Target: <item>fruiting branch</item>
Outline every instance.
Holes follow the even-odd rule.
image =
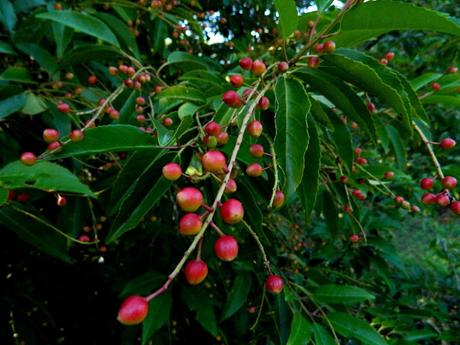
[[[241,220],[243,224],[254,239],[256,242],[258,246],[263,258],[263,262],[266,269],[269,273],[270,274],[272,274],[270,266],[270,263],[265,252],[265,250],[258,236],[248,223],[244,220]]]
[[[435,154],[432,146],[430,142],[418,125],[414,122],[413,121],[413,126],[416,131],[427,148],[428,151],[431,159],[436,168],[437,174],[440,178],[444,178],[444,175],[440,164]]]
[[[275,198],[277,190],[278,192],[279,178],[278,169],[276,152],[273,144],[269,137],[265,135],[266,138],[269,143],[272,160],[272,163],[274,171],[274,183],[270,200],[268,208],[272,208]]]

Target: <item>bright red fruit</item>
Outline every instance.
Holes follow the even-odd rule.
[[[237,185],[235,180],[233,179],[229,179],[229,181],[227,183],[224,191],[229,194],[232,193],[236,192],[237,188]]]
[[[179,206],[183,211],[188,212],[194,212],[202,205],[203,201],[203,196],[201,192],[197,188],[193,187],[185,187],[176,194],[176,200]]]
[[[57,205],[62,207],[66,205],[67,204],[67,200],[64,196],[58,195],[57,201]]]
[[[441,181],[442,186],[447,189],[454,189],[457,185],[457,179],[451,176],[445,176]]]
[[[420,183],[421,188],[425,190],[429,190],[433,187],[434,183],[434,179],[430,178],[423,178]]]
[[[249,165],[248,165],[246,169],[246,174],[249,176],[254,177],[258,177],[262,175],[263,173],[263,167],[258,163],[253,163]]]
[[[435,82],[431,84],[431,86],[432,90],[436,92],[439,91],[440,91],[441,87],[442,86],[438,83]]]
[[[366,199],[366,195],[360,190],[356,189],[352,191],[352,195],[359,200],[363,201],[364,200]]]
[[[349,238],[351,242],[355,243],[359,241],[360,240],[360,236],[357,234],[351,234]]]
[[[221,127],[217,122],[213,121],[211,121],[205,125],[204,129],[207,134],[213,136],[218,136],[221,132]]]
[[[248,134],[254,137],[258,137],[262,134],[263,128],[263,126],[261,122],[256,120],[254,120],[248,124],[247,127]]]
[[[203,261],[199,259],[194,259],[196,260],[191,260],[186,263],[184,269],[185,278],[189,284],[194,285],[200,284],[206,277],[208,273],[208,269],[207,264]]]
[[[279,208],[284,204],[285,197],[283,192],[279,190],[277,191],[276,191],[274,200],[273,205],[273,207],[278,209]]]
[[[282,291],[283,287],[284,284],[282,279],[280,276],[271,274],[267,278],[265,283],[265,287],[266,289],[269,293],[278,294]]]
[[[374,112],[376,111],[376,107],[374,103],[370,102],[367,105],[367,107],[370,112]]]
[[[379,60],[380,64],[385,65],[389,64],[388,63],[388,60],[385,58],[383,58]]]
[[[243,219],[244,215],[244,210],[243,206],[240,201],[239,201],[235,199],[228,199],[228,200],[224,202],[220,209],[220,214],[224,222],[230,224],[235,224],[239,222]]]
[[[349,177],[344,175],[341,175],[339,179],[342,184],[344,184],[348,183],[349,179]]]
[[[264,73],[266,69],[266,66],[264,62],[260,60],[255,60],[252,65],[251,70],[254,75],[260,75]]]
[[[366,158],[361,157],[357,157],[355,160],[357,164],[362,165],[366,165],[368,162]]]
[[[30,166],[35,164],[37,159],[35,155],[31,152],[25,152],[21,155],[20,159],[23,164],[26,165]]]
[[[435,204],[437,200],[437,196],[435,194],[431,193],[426,193],[422,196],[421,201],[422,203],[426,205],[430,205]]]
[[[415,213],[419,213],[421,211],[419,207],[415,205],[412,205],[411,207],[411,211]]]
[[[60,136],[59,132],[57,130],[53,129],[45,129],[43,132],[43,138],[46,143],[50,143],[58,140]]]
[[[240,97],[237,92],[233,91],[234,90],[230,90],[225,92],[222,98],[222,101],[229,106],[233,108],[237,108],[241,106],[243,103]]]
[[[335,51],[336,47],[336,45],[334,41],[326,41],[324,44],[324,48],[323,48],[326,53],[333,53]]]
[[[30,196],[28,194],[24,193],[19,193],[16,198],[18,202],[22,203],[26,203],[29,200]]]
[[[313,48],[315,52],[320,53],[322,53],[324,49],[324,44],[322,43],[318,44],[316,44]]]
[[[59,112],[66,113],[70,112],[70,108],[69,104],[62,102],[61,102],[57,105],[57,109]]]
[[[167,117],[165,117],[162,122],[164,126],[168,127],[172,125],[173,125],[173,120],[171,118]]]
[[[451,66],[447,69],[447,73],[452,74],[454,74],[458,72],[458,68],[455,66]]]
[[[221,132],[217,137],[217,143],[220,145],[224,145],[228,142],[229,136],[227,132]]]
[[[88,83],[92,85],[95,85],[97,82],[98,81],[96,76],[92,75],[93,76],[89,76],[88,79]]]
[[[358,156],[362,153],[362,149],[359,147],[358,147],[354,149],[354,153],[357,157]]]
[[[458,215],[460,215],[460,201],[455,201],[451,203],[450,207],[452,211],[453,212]]]
[[[71,141],[76,142],[82,141],[84,138],[84,134],[80,129],[76,129],[72,131],[69,136]]]
[[[250,153],[253,157],[259,158],[263,157],[264,153],[264,149],[262,145],[258,144],[252,144],[249,149]]]
[[[136,102],[137,105],[141,105],[145,104],[145,100],[144,97],[140,97],[142,96],[138,97],[137,97],[135,102]]]
[[[392,180],[393,179],[395,174],[394,173],[393,171],[388,171],[384,173],[384,178],[388,180]]]
[[[206,152],[202,157],[201,161],[204,169],[207,171],[215,173],[224,173],[227,168],[226,158],[224,154],[222,152],[218,151],[211,150],[211,151]]]
[[[392,52],[388,52],[387,54],[386,52],[385,58],[389,61],[393,60],[395,56],[396,55]]]
[[[456,141],[451,138],[446,138],[441,140],[440,144],[439,144],[442,149],[448,150],[452,148],[456,145]]]
[[[402,196],[397,196],[396,195],[395,200],[397,204],[402,204],[405,200]]]
[[[258,107],[262,110],[267,110],[269,108],[270,104],[270,102],[268,98],[264,96],[262,97],[261,97],[258,103]]]
[[[249,57],[244,57],[239,60],[239,64],[242,69],[249,70],[251,69],[253,64],[253,60]]]
[[[175,181],[180,178],[182,174],[182,170],[179,164],[171,162],[172,163],[167,163],[162,169],[162,173],[164,177],[168,180],[173,181]]]
[[[440,206],[446,207],[447,206],[450,204],[450,200],[449,196],[445,193],[442,193],[436,196],[436,203]]]
[[[146,317],[148,313],[148,302],[146,298],[138,295],[133,295],[125,299],[122,303],[119,310],[117,320],[121,323],[125,325],[134,325],[142,323]]]
[[[307,59],[307,63],[308,67],[313,68],[317,68],[319,66],[320,60],[318,56],[309,56]]]
[[[202,220],[201,218],[198,214],[194,213],[188,213],[183,216],[182,217],[179,222],[179,232],[183,235],[194,235],[198,233],[201,229],[202,225]]]
[[[237,257],[238,253],[238,249],[239,249],[237,240],[232,236],[228,235],[224,235],[217,239],[214,245],[214,249],[216,256],[220,259],[224,261],[232,261]]]
[[[238,75],[231,75],[230,77],[230,81],[233,86],[237,88],[241,87],[244,83],[244,79],[242,75],[236,74]]]
[[[288,70],[289,69],[289,65],[288,62],[284,61],[279,63],[278,64],[278,70],[281,74],[282,73]]]

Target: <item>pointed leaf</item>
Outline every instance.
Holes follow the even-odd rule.
[[[16,112],[20,110],[25,106],[27,99],[26,93],[23,93],[16,95],[0,101],[0,119],[3,119]]]
[[[225,320],[234,315],[246,302],[250,289],[251,285],[251,281],[250,276],[246,273],[240,273],[235,279],[231,290],[227,297],[227,300],[224,306],[223,310],[223,314],[220,320]]]
[[[315,343],[317,345],[337,345],[337,344],[332,337],[324,327],[319,324],[315,323],[313,325],[313,331]]]
[[[375,299],[374,295],[373,295],[362,289],[354,286],[344,285],[339,285],[329,284],[320,286],[313,294],[316,300],[323,303],[340,304],[352,304]]]
[[[312,333],[312,327],[310,323],[303,317],[300,312],[295,313],[291,323],[291,329],[289,337],[286,345],[304,345],[308,344]]]
[[[298,21],[298,15],[296,5],[294,0],[274,0],[275,6],[279,14],[281,31],[283,38],[287,38],[291,34],[292,34],[297,27]]]
[[[143,323],[142,334],[142,345],[148,344],[149,341],[157,330],[158,330],[167,323],[170,317],[170,313],[172,308],[172,295],[170,292],[166,292],[150,301],[148,314],[146,318]]]

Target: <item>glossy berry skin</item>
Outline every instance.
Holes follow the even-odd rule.
[[[228,142],[229,138],[229,136],[227,132],[221,132],[217,137],[217,141],[218,145],[224,145]]]
[[[436,196],[436,203],[440,206],[445,207],[449,205],[450,204],[450,200],[449,196],[445,193],[442,193]]]
[[[434,179],[430,178],[423,178],[420,182],[420,184],[421,188],[425,190],[429,190],[433,187],[434,183]]]
[[[58,140],[60,136],[59,132],[57,130],[53,129],[45,129],[43,132],[43,138],[46,143],[50,143]]]
[[[224,192],[229,194],[232,193],[236,192],[237,188],[237,184],[235,180],[230,178],[226,185]]]
[[[454,74],[458,72],[458,68],[455,66],[451,66],[447,69],[447,73],[452,74]]]
[[[194,212],[202,205],[203,201],[203,196],[201,192],[197,188],[193,187],[185,187],[176,194],[176,200],[181,210],[188,212]]]
[[[70,112],[70,108],[69,104],[62,102],[61,102],[57,105],[57,109],[59,112],[66,113]]]
[[[445,176],[441,181],[442,186],[447,189],[454,189],[457,185],[457,179],[451,176]]]
[[[453,213],[457,214],[455,215],[460,215],[460,201],[455,201],[451,203],[450,207]]]
[[[387,180],[391,180],[393,179],[395,175],[393,171],[388,171],[384,173],[384,178]]]
[[[262,175],[263,173],[263,167],[258,163],[253,163],[249,165],[248,165],[246,169],[246,174],[249,176],[254,177],[258,177]]]
[[[237,257],[238,253],[238,249],[239,249],[237,240],[232,236],[228,235],[224,235],[217,239],[214,245],[214,251],[217,257],[222,260],[227,262],[232,261]]]
[[[218,136],[221,132],[221,127],[217,122],[213,121],[211,121],[204,126],[204,130],[208,135],[213,136]]]
[[[437,201],[437,197],[435,194],[431,193],[426,193],[422,196],[421,201],[422,203],[426,205],[432,205],[436,203]]]
[[[137,97],[135,101],[137,105],[141,105],[145,104],[145,100],[144,97],[138,96],[140,97]]]
[[[359,241],[360,240],[360,236],[356,234],[351,234],[349,238],[351,242],[355,243]]]
[[[62,146],[60,142],[57,141],[49,143],[47,147],[47,151],[55,151],[59,150]]]
[[[231,90],[225,92],[222,98],[222,101],[229,106],[233,108],[237,108],[241,107],[243,103],[239,95],[235,91]]]
[[[376,107],[374,103],[370,102],[367,105],[368,110],[372,113],[376,111]]]
[[[320,61],[319,57],[315,56],[309,56],[307,59],[307,63],[308,67],[313,68],[317,68],[319,66],[320,62]]]
[[[405,201],[403,197],[401,196],[396,196],[395,199],[396,203],[399,204],[403,204],[404,200]]]
[[[198,233],[201,229],[203,223],[201,218],[198,214],[194,213],[188,213],[183,216],[182,217],[179,222],[179,232],[183,235],[194,235]]]
[[[235,199],[228,199],[228,200],[224,202],[220,209],[220,213],[221,217],[225,223],[231,224],[235,224],[239,222],[243,219],[244,215],[244,210],[243,206],[240,201],[239,201]]]
[[[64,196],[58,195],[57,202],[57,206],[63,207],[64,206],[67,204],[67,200]]]
[[[241,87],[244,83],[244,79],[242,75],[236,74],[238,75],[231,75],[230,77],[230,81],[233,86],[237,88]]]
[[[247,126],[247,130],[249,134],[250,135],[254,137],[258,137],[262,134],[263,128],[263,126],[261,122],[256,120],[252,120]]]
[[[360,190],[356,189],[352,191],[352,195],[357,199],[361,201],[362,201],[366,199],[366,195]]]
[[[362,152],[362,149],[360,147],[356,147],[353,152],[355,152],[353,153],[357,156],[360,156]]]
[[[380,64],[385,65],[389,64],[388,63],[388,60],[385,58],[383,58],[379,60]]]
[[[117,320],[121,323],[125,325],[136,325],[142,323],[146,317],[148,313],[148,302],[146,298],[138,295],[130,296],[123,301],[121,305],[118,313]]]
[[[366,165],[368,162],[366,158],[361,157],[357,157],[355,160],[357,164],[362,165]]]
[[[289,66],[288,62],[284,61],[281,62],[277,64],[279,65],[277,67],[279,72],[282,73],[286,72],[289,68]]]
[[[442,139],[439,145],[442,149],[447,150],[451,149],[452,148],[456,145],[456,141],[451,138],[444,138],[446,139]]]
[[[163,119],[162,124],[167,127],[171,126],[174,123],[172,119],[168,117],[167,117]]]
[[[282,278],[280,276],[271,274],[273,275],[268,276],[265,282],[265,287],[268,293],[277,294],[281,293],[282,290],[284,285]]]
[[[208,269],[207,264],[203,261],[199,259],[194,259],[196,260],[191,260],[186,263],[184,269],[184,274],[186,279],[189,284],[193,285],[197,285],[201,283],[206,277],[208,273]]]
[[[261,97],[258,103],[258,108],[262,110],[267,110],[270,106],[270,102],[268,98],[264,96],[262,97]]]
[[[336,45],[334,41],[326,41],[324,44],[324,49],[323,47],[324,52],[329,53],[333,53],[335,51],[336,47]]]
[[[390,61],[394,59],[395,55],[393,52],[387,52],[385,56],[385,59],[388,61]]]
[[[340,183],[345,184],[347,184],[349,180],[349,177],[344,175],[341,175],[339,179]]]
[[[174,181],[178,180],[181,176],[182,174],[182,170],[179,164],[171,162],[164,165],[162,169],[162,173],[165,178],[170,181]]]
[[[250,154],[254,157],[259,158],[263,157],[264,153],[264,149],[262,145],[258,144],[252,144],[249,149]]]
[[[284,203],[285,199],[285,196],[283,192],[279,190],[277,192],[276,190],[275,197],[273,203],[273,207],[276,209],[281,208]]]
[[[35,164],[37,159],[35,155],[31,152],[25,152],[21,155],[20,159],[23,164],[26,165],[30,166]]]
[[[69,136],[71,141],[76,142],[82,141],[84,138],[84,134],[80,129],[76,129],[72,131]]]
[[[219,151],[212,150],[207,152],[203,155],[201,160],[203,168],[207,171],[214,173],[224,173],[227,168],[226,158],[224,154],[223,153]]]
[[[88,82],[89,84],[94,85],[96,84],[98,80],[97,81],[97,77],[92,75],[93,76],[89,76],[88,78]]]
[[[241,68],[245,70],[249,70],[251,69],[253,64],[253,60],[252,59],[248,57],[244,57],[239,60],[239,64]]]
[[[419,213],[421,211],[419,207],[415,205],[412,205],[411,207],[411,211],[414,213]]]
[[[441,85],[440,84],[435,82],[436,83],[432,83],[431,86],[432,90],[435,92],[440,91],[441,87]]]
[[[322,43],[318,44],[316,44],[313,48],[316,53],[322,53],[324,49],[324,44]]]
[[[258,76],[264,73],[266,69],[266,66],[264,62],[260,60],[255,60],[252,65],[252,66],[251,70],[254,75]]]

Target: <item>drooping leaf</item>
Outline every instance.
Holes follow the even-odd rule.
[[[307,121],[311,104],[307,94],[302,84],[297,80],[281,77],[277,82],[275,86],[275,93],[277,106],[275,118],[276,132],[274,143],[275,150],[281,167],[286,175],[286,186],[285,190],[287,195],[294,193],[302,179],[304,168],[305,153],[308,147],[309,138],[308,133],[308,123]]]
[[[219,70],[222,68],[216,62],[210,59],[186,53],[185,52],[175,51],[168,55],[168,59],[167,61],[168,65],[178,65],[186,71],[189,71],[193,69],[204,69]]]
[[[375,296],[362,289],[354,286],[346,285],[341,285],[327,284],[319,287],[313,294],[315,299],[320,302],[324,303],[339,304],[350,304],[359,303],[368,300],[374,300]]]
[[[149,311],[147,316],[143,323],[142,334],[142,345],[148,344],[149,341],[155,333],[158,330],[167,323],[169,319],[172,306],[172,294],[169,292],[167,292],[155,298],[149,302]]]
[[[34,85],[35,81],[33,81],[32,77],[28,69],[24,67],[12,66],[4,70],[0,76],[0,80],[7,81],[17,82],[22,83],[30,83]]]
[[[298,312],[294,314],[291,324],[291,329],[289,337],[286,345],[305,345],[309,343],[310,338],[312,334],[312,326],[305,318],[301,313]]]
[[[16,112],[20,110],[25,106],[27,99],[26,93],[23,93],[16,95],[0,101],[0,119],[3,119]]]
[[[43,112],[47,110],[47,106],[42,97],[36,95],[30,92],[27,95],[26,101],[24,106],[21,112],[28,115],[35,115]]]
[[[150,293],[154,289],[158,288],[165,282],[167,278],[165,275],[158,272],[148,272],[143,274],[142,274],[131,280],[127,282],[122,290],[119,295],[120,298],[124,298],[131,295],[146,295]]]
[[[53,55],[52,55],[44,48],[36,44],[32,43],[19,43],[21,44],[16,44],[17,48],[34,58],[40,66],[51,74],[55,73],[59,68],[56,60]]]
[[[452,95],[431,95],[427,97],[422,99],[422,103],[425,104],[441,104],[447,106],[454,107],[460,107],[460,97]]]
[[[313,323],[313,334],[315,342],[316,345],[337,345],[337,344],[329,333],[324,327],[317,323]]]
[[[217,319],[215,313],[214,308],[210,299],[207,293],[202,289],[194,287],[191,287],[182,289],[182,298],[187,305],[190,310],[196,312],[196,319],[211,335],[216,336],[218,333]]]
[[[7,30],[11,33],[13,32],[17,21],[17,17],[14,8],[12,4],[9,0],[0,0],[0,20]]]
[[[9,193],[10,192],[6,189],[2,187],[0,187],[0,206],[6,203],[8,199]]]
[[[410,81],[410,82],[412,86],[415,90],[419,90],[420,89],[426,85],[438,79],[443,75],[439,73],[437,73],[430,72],[419,76]]]
[[[389,138],[392,145],[393,151],[394,151],[399,168],[403,170],[406,166],[406,155],[405,146],[397,130],[393,126],[389,125],[385,126]]]
[[[280,25],[283,38],[287,38],[297,27],[298,19],[298,15],[296,5],[294,0],[274,0],[275,6],[279,14],[280,21]]]
[[[246,273],[239,273],[236,277],[230,292],[227,297],[227,300],[224,306],[222,315],[221,320],[225,320],[232,316],[246,303],[247,299],[251,286],[251,281],[250,276]]]
[[[157,96],[161,101],[169,101],[182,100],[191,102],[199,104],[202,104],[206,102],[206,98],[199,90],[189,87],[182,85],[176,85],[167,88],[159,93]]]

